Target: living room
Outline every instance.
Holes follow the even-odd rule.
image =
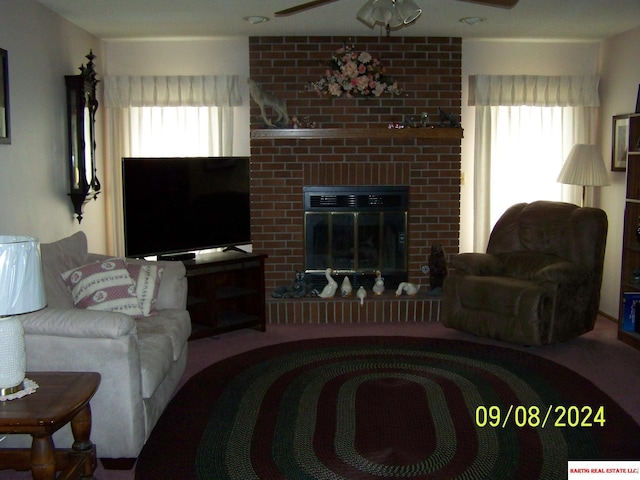
[[[250,36],[194,38],[107,39],[97,37],[49,10],[36,0],[8,0],[0,4],[0,47],[8,51],[11,111],[11,145],[0,145],[0,215],[3,233],[35,236],[42,242],[51,242],[83,230],[87,235],[91,252],[114,254],[114,242],[109,225],[112,220],[106,208],[106,197],[113,195],[111,173],[105,166],[108,129],[103,107],[98,112],[97,137],[97,168],[104,192],[86,205],[82,223],[78,224],[67,195],[68,181],[64,76],[76,73],[91,49],[96,56],[98,77],[120,75],[204,75],[237,74],[243,103],[236,111],[234,126],[234,155],[251,155],[251,123],[255,121],[255,107],[245,80],[251,76]],[[640,80],[640,54],[635,46],[640,39],[640,21],[630,27],[603,38],[500,39],[463,36],[461,40],[462,81],[460,115],[464,135],[460,145],[461,170],[466,180],[460,184],[460,217],[459,252],[473,251],[475,110],[467,105],[469,76],[477,74],[516,75],[597,75],[600,79],[600,102],[597,143],[609,170],[612,140],[612,116],[634,112]],[[609,172],[611,186],[594,189],[590,199],[607,213],[609,224],[600,307],[601,314],[614,320],[618,317],[620,290],[625,172]],[[375,37],[368,29],[359,29],[353,37]],[[392,32],[392,36],[413,34],[410,26],[401,32]],[[261,37],[260,25],[256,25],[254,37]],[[325,47],[329,55],[338,45]],[[514,182],[527,182],[514,178]]]
[[[74,74],[91,48],[95,52],[98,75],[238,74],[242,79],[250,75],[248,38],[239,37],[195,39],[111,40],[99,39],[62,18],[35,1],[2,3],[1,47],[9,52],[12,144],[0,149],[3,171],[1,177],[3,231],[32,235],[44,242],[56,240],[81,229],[87,233],[91,251],[108,253],[113,247],[106,226],[108,222],[104,197],[109,194],[109,173],[104,171],[104,126],[98,120],[97,137],[98,173],[104,178],[105,194],[86,205],[87,213],[80,227],[75,219],[66,195],[65,124],[64,75]],[[462,99],[461,116],[464,135],[461,146],[461,168],[467,181],[461,186],[460,205],[460,252],[473,251],[473,182],[474,116],[473,107],[468,107],[468,76],[480,72],[488,74],[575,75],[600,75],[599,145],[607,163],[611,146],[611,119],[613,115],[633,112],[637,93],[637,53],[632,46],[640,33],[636,28],[608,38],[599,40],[540,40],[518,41],[469,38],[462,41]],[[622,235],[621,207],[624,199],[625,172],[610,172],[611,185],[594,191],[595,205],[606,210],[610,222],[600,311],[617,319]],[[234,155],[250,155],[249,113],[252,102],[245,81],[240,81],[243,106],[237,109],[234,128]],[[25,24],[38,25],[38,29],[24,28]]]

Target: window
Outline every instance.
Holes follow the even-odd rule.
[[[237,75],[203,76],[108,76],[104,78],[104,104],[107,114],[104,189],[108,198],[107,207],[108,253],[121,256],[124,252],[124,235],[122,209],[121,158],[135,156],[219,156],[232,155],[234,107],[242,105]]]
[[[131,150],[131,156],[140,157],[160,156],[165,157],[171,156],[182,157],[207,156],[221,156],[223,151],[222,128],[228,129],[224,122],[224,111],[216,107],[131,107],[129,111]]]
[[[595,138],[597,112],[599,104],[597,76],[573,76],[471,75],[469,79],[469,105],[475,107],[474,186],[474,251],[484,251],[493,225],[506,209],[514,203],[545,199],[579,203],[579,192],[576,188],[558,184],[556,180],[566,157],[574,143],[592,143]]]
[[[490,164],[490,228],[511,205],[521,202],[530,202],[538,200],[572,201],[573,197],[562,184],[557,182],[558,175],[573,143],[573,115],[571,107],[532,107],[528,106],[508,107],[492,107],[492,146]]]

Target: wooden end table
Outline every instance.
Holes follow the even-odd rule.
[[[33,437],[31,449],[0,449],[0,469],[31,470],[33,478],[37,480],[54,479],[57,471],[62,471],[57,479],[73,479],[77,478],[92,479],[96,466],[96,456],[95,445],[90,442],[91,422],[91,412],[89,403],[100,383],[100,374],[89,372],[29,372],[26,377],[38,383],[39,387],[36,392],[19,399],[0,402],[0,434],[29,434]],[[56,449],[51,435],[70,421],[74,442],[71,449]]]

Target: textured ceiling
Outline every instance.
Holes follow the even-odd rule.
[[[356,19],[356,13],[365,0],[339,0],[286,17],[274,17],[274,12],[294,6],[309,0],[38,0],[41,4],[102,39],[240,36],[328,35],[348,37],[386,35],[380,27],[371,29]],[[598,40],[613,36],[640,26],[640,5],[638,0],[522,0],[512,9],[493,8],[457,0],[414,0],[423,10],[423,14],[410,26],[391,32],[391,36],[454,36],[468,38],[579,40]],[[486,21],[476,26],[461,24],[459,18],[470,16],[485,17]],[[271,21],[252,25],[242,19],[252,15],[268,16]]]

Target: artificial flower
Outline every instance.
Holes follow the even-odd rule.
[[[325,70],[324,77],[318,81],[308,84],[308,90],[314,91],[321,95],[336,97],[352,97],[356,96],[371,97],[379,97],[386,93],[393,95],[401,94],[396,82],[387,76],[379,60],[367,52],[356,51],[353,46],[345,46],[336,51],[331,60],[329,67]]]

